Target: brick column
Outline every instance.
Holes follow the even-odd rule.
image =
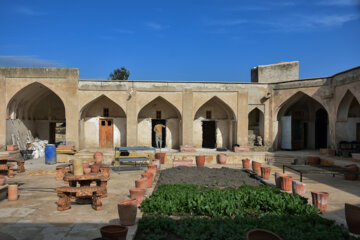
[[[237,95],[237,144],[238,144],[242,146],[247,146],[248,144],[248,92],[246,91],[239,91]]]
[[[183,109],[182,114],[182,137],[183,137],[182,141],[182,145],[193,145],[193,98],[193,94],[192,90],[186,89],[185,89],[183,93],[182,104],[183,104],[182,109]]]
[[[5,146],[6,144],[6,120],[7,116],[6,115],[7,105],[8,103],[4,100],[6,99],[5,95],[6,91],[5,86],[5,79],[4,72],[6,71],[1,71],[0,69],[0,102],[2,102],[3,103],[1,108],[0,109],[0,146]]]

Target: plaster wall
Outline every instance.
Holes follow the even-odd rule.
[[[356,141],[356,129],[357,123],[360,123],[360,118],[353,118],[349,117],[346,122],[336,122],[336,140],[337,142],[342,141]]]
[[[284,62],[276,64],[266,65],[260,65],[252,69],[251,70],[251,82],[267,83],[280,82],[299,79],[299,62],[295,61],[293,62]]]

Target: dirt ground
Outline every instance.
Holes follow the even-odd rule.
[[[202,185],[210,187],[239,187],[244,184],[255,186],[262,185],[262,183],[255,179],[250,177],[247,173],[239,169],[235,169],[223,167],[221,168],[196,167],[192,167],[180,166],[182,167],[170,168],[161,171],[155,190],[159,186],[163,184],[191,184]]]

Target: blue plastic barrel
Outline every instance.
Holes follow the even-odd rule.
[[[47,146],[46,144],[45,151],[45,163],[48,164],[55,164],[56,162],[56,148],[54,144],[48,144]]]

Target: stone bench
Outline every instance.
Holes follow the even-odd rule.
[[[193,160],[173,160],[173,163],[172,167],[185,166],[192,167],[193,165]]]
[[[96,210],[102,210],[102,196],[103,188],[98,186],[94,187],[89,186],[75,187],[70,187],[64,186],[62,187],[57,187],[56,190],[57,194],[59,198],[57,204],[57,209],[58,211],[62,211],[67,210],[71,208],[71,194],[75,194],[75,195],[80,201],[76,201],[80,204],[90,203],[88,202],[89,198],[91,200],[92,208]],[[81,198],[82,199],[86,201],[81,201]]]

